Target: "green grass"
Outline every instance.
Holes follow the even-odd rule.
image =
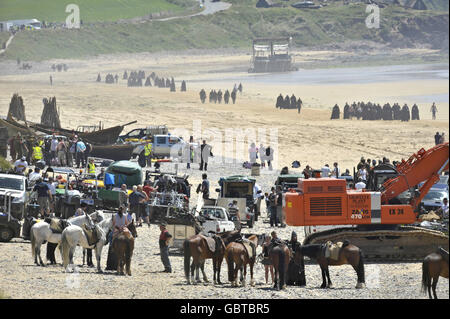
[[[152,52],[171,50],[236,48],[250,51],[252,38],[259,37],[292,36],[296,48],[334,43],[340,43],[351,40],[368,40],[385,44],[402,40],[397,30],[406,28],[404,22],[416,19],[425,25],[436,19],[448,28],[448,13],[410,10],[391,6],[381,10],[381,29],[369,29],[364,25],[367,15],[365,11],[366,5],[360,4],[346,6],[332,5],[316,10],[299,10],[289,6],[281,8],[255,9],[256,0],[228,0],[233,3],[231,9],[207,16],[201,16],[164,22],[156,21],[137,24],[116,24],[112,23],[87,25],[78,30],[69,30],[63,29],[19,32],[1,59],[44,60],[54,58],[81,58],[100,54],[119,53]],[[427,42],[430,37],[441,39],[433,33],[417,29],[413,25],[411,30],[405,30],[411,33],[409,41],[420,39]],[[178,5],[182,0],[171,0],[171,4]],[[285,4],[295,3],[293,0]]]
[[[115,21],[121,19],[127,19],[146,15],[158,12],[171,12],[175,13],[182,12],[187,7],[192,6],[195,2],[191,0],[187,0],[183,1],[179,0],[0,0],[0,21],[8,20],[25,19],[35,18],[41,21],[54,22],[64,22],[69,14],[65,12],[67,4],[78,4],[80,11],[80,17],[83,22],[106,21]]]

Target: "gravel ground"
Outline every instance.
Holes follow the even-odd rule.
[[[163,266],[160,259],[158,245],[159,227],[155,225],[139,227],[132,262],[132,276],[118,276],[113,272],[97,273],[96,268],[78,267],[76,272],[69,274],[65,273],[60,265],[42,267],[34,266],[29,242],[21,239],[15,239],[8,243],[0,243],[1,258],[0,263],[0,294],[14,298],[162,298],[200,299],[209,298],[241,299],[254,298],[268,299],[272,298],[351,299],[360,298],[367,299],[384,298],[388,299],[427,298],[420,292],[421,284],[421,263],[365,264],[367,289],[355,289],[356,281],[356,274],[350,265],[329,268],[334,289],[320,289],[321,275],[319,266],[313,263],[306,265],[307,287],[289,287],[281,291],[273,290],[271,284],[265,284],[263,266],[259,264],[255,265],[255,274],[256,286],[233,288],[227,280],[226,262],[223,263],[221,276],[223,285],[214,285],[210,282],[196,285],[187,285],[184,277],[183,256],[174,251],[170,257],[173,273],[161,273]],[[211,164],[208,172],[212,193],[216,187],[219,177],[236,174],[248,174],[249,171],[234,165]],[[253,229],[243,228],[243,232],[262,233],[270,233],[273,229],[265,221],[265,205],[262,204],[263,218],[256,223]],[[292,231],[296,231],[301,241],[305,237],[302,227],[288,227],[278,228],[277,232],[282,239],[288,239]],[[265,191],[269,191],[276,175],[263,174],[256,179]],[[436,292],[440,298],[449,298],[448,279],[440,278]],[[201,177],[201,173],[198,169],[186,170],[180,167],[180,172],[189,174],[194,191]],[[208,279],[212,281],[212,265],[209,259],[205,266]],[[82,252],[80,248],[76,250],[75,261],[81,264]],[[102,268],[106,266],[107,248],[102,251]],[[161,169],[166,170],[174,169],[172,164],[164,164]],[[196,203],[195,191],[190,203]],[[57,253],[56,257],[59,262],[61,257]]]

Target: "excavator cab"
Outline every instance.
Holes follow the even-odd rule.
[[[371,191],[383,192],[383,184],[387,181],[391,179],[395,178],[400,174],[394,166],[390,164],[381,164],[376,166],[369,172],[368,181],[366,186],[366,190]],[[412,185],[411,189],[408,189],[389,201],[389,204],[408,204],[415,193],[414,190],[416,185]]]

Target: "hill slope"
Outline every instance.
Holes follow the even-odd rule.
[[[394,6],[389,6],[381,10],[380,29],[369,29],[364,25],[367,16],[365,4],[341,5],[332,5],[316,10],[299,10],[289,6],[281,8],[255,9],[256,0],[231,0],[233,6],[228,10],[209,16],[200,16],[163,22],[155,21],[135,24],[129,23],[99,23],[87,26],[77,30],[67,30],[63,29],[19,32],[2,59],[15,59],[19,56],[23,59],[40,60],[55,58],[85,57],[90,55],[127,52],[152,52],[168,50],[235,48],[250,50],[251,40],[256,37],[292,36],[296,47],[330,44],[340,44],[347,41],[370,41],[394,47],[424,47],[448,50],[448,31],[449,21],[448,12],[412,10]]]
[[[64,22],[69,14],[65,12],[66,6],[71,3],[78,4],[80,11],[80,17],[84,22],[107,21],[115,21],[119,19],[127,19],[139,16],[142,16],[157,12],[170,12],[177,13],[182,12],[185,8],[191,7],[198,2],[191,0],[153,0],[149,1],[143,0],[77,0],[76,2],[59,0],[2,0],[0,3],[0,21],[8,20],[25,19],[35,18],[41,21],[54,22]]]

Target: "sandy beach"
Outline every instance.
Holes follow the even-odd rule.
[[[195,56],[187,54],[139,54],[104,56],[85,60],[54,60],[34,63],[31,71],[18,70],[15,61],[0,62],[0,114],[6,116],[12,95],[17,92],[23,97],[27,119],[38,123],[43,109],[42,98],[55,96],[63,128],[75,128],[79,125],[93,125],[102,122],[106,128],[135,120],[139,122],[125,128],[124,133],[138,127],[167,124],[171,131],[180,132],[186,138],[192,134],[197,141],[204,138],[210,143],[217,158],[223,156],[236,158],[236,164],[211,163],[209,170],[212,189],[216,188],[218,179],[222,176],[250,173],[241,167],[241,162],[248,159],[248,143],[261,141],[274,147],[277,160],[275,168],[290,167],[293,160],[301,161],[300,171],[308,164],[315,169],[337,161],[342,169],[352,171],[361,157],[379,159],[385,156],[393,160],[405,159],[422,148],[428,149],[434,145],[434,133],[443,131],[448,142],[449,130],[448,73],[441,74],[449,66],[417,66],[390,68],[305,70],[303,75],[266,75],[256,76],[247,73],[250,57],[242,53],[205,53]],[[107,274],[96,274],[94,269],[84,267],[79,269],[80,288],[72,289],[67,287],[68,274],[64,274],[60,265],[43,268],[33,266],[29,243],[19,240],[0,244],[0,291],[14,298],[109,298],[113,297],[136,298],[426,298],[420,293],[421,263],[367,264],[366,273],[380,279],[371,287],[364,290],[355,290],[356,275],[350,266],[332,268],[331,273],[335,289],[319,290],[321,279],[319,266],[309,263],[306,270],[308,286],[304,288],[292,288],[278,292],[265,285],[263,267],[258,264],[256,272],[257,286],[232,289],[226,279],[226,262],[222,268],[222,280],[226,282],[225,286],[203,285],[201,289],[186,285],[183,272],[183,259],[181,255],[171,256],[174,274],[158,274],[162,269],[157,242],[159,232],[156,226],[140,228],[132,264],[133,277],[123,277]],[[354,101],[369,101],[381,103],[419,104],[421,120],[408,122],[390,121],[330,120],[331,108],[337,103],[343,111],[344,103]],[[124,70],[144,70],[148,76],[153,71],[160,77],[175,77],[177,92],[151,87],[128,88],[122,77]],[[243,84],[243,94],[238,94],[236,104],[200,104],[199,91],[203,88],[208,94],[211,89],[232,90],[234,83]],[[279,110],[275,108],[276,97],[280,94],[300,97],[304,104],[300,114],[295,110]],[[330,52],[316,51],[296,55],[297,62],[313,58],[324,59]],[[257,179],[264,191],[269,191],[276,174],[264,174]],[[441,278],[438,287],[438,295],[449,299],[448,281]],[[303,238],[303,229],[299,227],[288,227],[279,230],[281,237],[286,240],[294,229]],[[271,232],[269,225],[260,220],[251,231],[256,233]],[[52,63],[66,63],[70,69],[66,72],[51,72]],[[106,73],[119,74],[119,84],[104,84]],[[200,180],[200,171],[196,168],[187,172],[195,187]],[[245,146],[236,152],[225,140],[232,130],[231,140]],[[433,98],[437,99],[437,120],[431,120],[430,105]],[[187,81],[187,92],[179,92],[182,79]],[[209,260],[206,266],[208,275],[212,279],[212,266]],[[421,78],[414,68],[429,72]],[[387,80],[383,75],[394,72],[394,78]],[[95,82],[100,72],[103,82]],[[106,250],[101,261],[106,264]],[[49,76],[53,76],[53,87],[49,82]],[[75,258],[80,261],[81,249]],[[134,289],[122,289],[131,285]],[[165,295],[158,294],[163,288]],[[197,199],[193,196],[191,204]]]

